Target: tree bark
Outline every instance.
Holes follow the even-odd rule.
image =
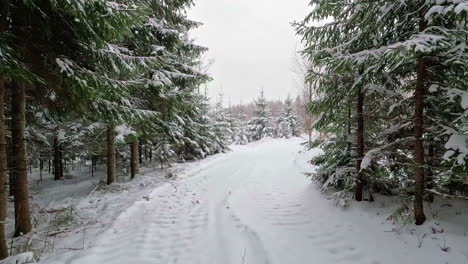
[[[433,169],[435,165],[434,163],[435,147],[433,143],[431,141],[428,147],[428,158],[426,164],[427,162],[428,168],[425,180],[426,187],[429,189],[432,189],[434,185],[433,179],[434,177],[434,169]],[[431,204],[434,200],[434,196],[432,193],[428,193],[427,196],[427,201],[431,202]]]
[[[355,197],[356,201],[362,201],[363,197],[363,186],[364,184],[363,179],[363,175],[361,169],[361,165],[364,155],[365,148],[364,147],[364,119],[363,115],[364,95],[361,89],[359,89],[357,99],[357,157],[356,161],[357,177],[356,184]]]
[[[148,145],[145,145],[145,161],[148,161]]]
[[[64,167],[63,152],[61,147],[60,146],[58,147],[59,153],[59,157],[58,161],[59,167],[59,177],[62,178],[63,178],[64,172]]]
[[[91,156],[91,177],[94,177],[94,165],[95,161],[94,156],[95,155]]]
[[[138,139],[135,139],[131,144],[131,179],[134,179],[137,173],[138,174],[139,172],[139,159],[138,161],[139,153],[139,146]]]
[[[28,179],[27,170],[27,157],[25,141],[25,107],[26,103],[25,96],[25,89],[23,85],[19,85],[15,83],[12,90],[12,98],[11,102],[12,116],[11,135],[12,133],[12,151],[13,157],[12,164],[12,168],[15,180],[14,185],[14,193],[15,231],[14,235],[17,236],[30,232],[32,228],[29,201]]]
[[[41,157],[39,161],[40,177],[40,181],[44,180],[43,179],[42,171],[43,171],[44,166],[44,162],[42,158]]]
[[[0,76],[0,259],[8,258],[8,249],[6,241],[5,230],[5,223],[7,212],[7,202],[6,169],[7,171],[6,164],[5,131],[4,100],[5,89],[3,76]]]
[[[9,196],[13,196],[14,194],[14,184],[15,180],[14,178],[15,176],[13,170],[12,171],[13,165],[13,158],[12,145],[11,138],[10,138],[7,143],[5,147],[6,147],[7,159],[7,166],[8,176],[7,178],[8,184],[7,184],[9,192]],[[8,139],[4,140],[7,141],[7,140]]]
[[[347,147],[347,151],[350,152],[351,152],[352,148],[351,137],[351,121],[352,123],[351,116],[351,102],[349,102],[348,105],[348,112],[347,129],[347,136],[346,140],[348,141]]]
[[[142,146],[143,145],[139,144],[138,157],[139,155],[139,163],[142,164],[143,162],[143,155],[142,151],[143,152]]]
[[[108,185],[112,184],[115,180],[115,170],[116,166],[115,151],[115,134],[114,127],[112,126],[108,126],[107,131],[107,183]]]
[[[54,180],[56,181],[61,179],[60,166],[61,159],[60,154],[60,150],[57,137],[55,134],[54,139],[54,146],[53,144],[54,152]]]
[[[427,73],[426,64],[423,56],[420,56],[417,61],[417,75],[415,92],[414,96],[415,104],[415,123],[414,134],[415,140],[414,145],[415,167],[415,186],[414,209],[415,225],[420,225],[424,223],[426,219],[423,207],[423,199],[425,183],[424,174],[424,149],[423,145],[424,121],[424,105],[425,87],[427,80]],[[422,10],[420,16],[419,31],[422,32],[426,29],[426,24],[423,12]]]

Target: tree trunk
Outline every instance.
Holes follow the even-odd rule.
[[[94,164],[95,160],[94,162],[94,156],[91,156],[91,177],[94,177]]]
[[[135,139],[131,144],[131,179],[134,179],[137,173],[138,175],[139,171],[139,161],[138,159],[139,155],[138,154],[139,150],[139,146],[138,139]]]
[[[148,149],[147,145],[145,145],[144,150],[144,158],[147,163],[148,160]]]
[[[7,212],[7,198],[8,192],[7,169],[6,153],[5,126],[5,117],[4,113],[5,105],[5,83],[4,76],[0,76],[0,260],[8,257],[8,249],[6,241],[5,227],[5,223]],[[0,0],[0,33],[3,33],[5,31],[8,24],[8,9],[10,4],[8,0]]]
[[[8,175],[7,179],[8,183],[7,185],[9,190],[9,196],[13,196],[14,194],[14,184],[15,180],[14,177],[15,177],[12,167],[13,169],[13,156],[12,147],[11,138],[10,138],[7,143],[5,147],[6,147],[7,159]],[[7,139],[4,140],[7,141]]]
[[[360,88],[358,92],[357,103],[357,157],[356,161],[357,177],[356,184],[355,197],[356,201],[362,201],[363,197],[363,186],[364,184],[363,179],[363,175],[361,170],[361,166],[362,160],[364,156],[364,119],[363,115],[364,95]]]
[[[27,157],[25,141],[25,91],[24,86],[16,84],[12,88],[12,98],[11,102],[12,116],[11,135],[12,133],[12,155],[13,153],[12,168],[15,180],[14,185],[14,200],[15,222],[16,226],[14,235],[17,236],[30,232],[32,228],[29,201],[28,179],[27,170]]]
[[[53,149],[54,147],[54,180],[56,181],[61,179],[60,168],[61,157],[60,156],[60,149],[58,143],[58,139],[56,135],[54,137]]]
[[[108,126],[107,131],[107,183],[108,185],[112,184],[115,180],[115,169],[116,165],[115,152],[115,134],[114,127],[112,126]]]
[[[64,167],[63,152],[61,147],[59,145],[59,157],[58,161],[59,167],[59,172],[60,178],[63,178],[64,174]]]
[[[39,161],[40,177],[40,181],[44,180],[43,179],[42,170],[43,170],[44,164],[42,157]]]
[[[424,155],[423,138],[424,127],[423,129],[424,121],[424,105],[425,87],[427,79],[427,73],[426,64],[423,56],[420,56],[417,61],[417,77],[414,97],[415,103],[415,123],[414,134],[415,140],[414,145],[415,167],[415,188],[414,209],[415,225],[420,225],[424,223],[426,219],[424,212],[423,205],[424,186],[425,182],[424,177]],[[421,10],[420,18],[419,31],[421,32],[425,30],[426,24],[423,13]]]
[[[427,162],[428,168],[426,177],[425,181],[427,189],[432,189],[434,185],[433,179],[434,177],[434,172],[433,167],[435,166],[434,162],[435,148],[434,144],[431,142],[428,147],[428,157]],[[434,196],[432,193],[428,193],[427,196],[427,201],[431,202],[431,204],[434,200]]]
[[[4,99],[5,89],[3,76],[0,76],[0,259],[8,258],[8,248],[6,243],[5,230],[5,223],[7,212],[7,202],[6,169],[6,159],[5,136],[5,127],[4,104]]]
[[[143,155],[142,151],[143,153],[142,149],[142,145],[140,143],[139,145],[138,155],[139,157],[139,163],[142,164],[143,162],[143,157],[142,153]]]
[[[347,129],[347,139],[346,139],[348,142],[347,147],[347,151],[350,152],[351,152],[352,148],[352,144],[350,138],[351,140],[351,121],[352,123],[351,116],[351,102],[349,102],[348,105],[348,112]]]
[[[153,146],[151,145],[149,152],[149,158],[150,164],[152,162],[153,154]]]

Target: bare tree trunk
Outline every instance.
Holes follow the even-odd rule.
[[[352,115],[351,114],[351,102],[348,102],[348,111],[347,128],[347,139],[346,139],[348,142],[347,147],[347,151],[350,152],[351,152],[352,148],[352,144],[350,138],[351,140],[351,124],[352,120],[351,119]]]
[[[139,161],[138,159],[139,155],[138,154],[139,150],[139,146],[138,139],[135,139],[131,144],[131,179],[134,179],[137,173],[138,175],[139,171]]]
[[[94,156],[95,155],[91,156],[91,177],[94,177],[94,168],[95,160]]]
[[[423,145],[424,121],[424,105],[425,87],[427,79],[427,73],[426,64],[424,59],[421,55],[417,61],[417,77],[414,97],[415,103],[415,125],[414,134],[415,140],[414,144],[415,168],[415,188],[414,211],[415,222],[417,226],[424,223],[426,219],[423,207],[423,200],[425,180],[424,177],[424,149]],[[420,18],[419,31],[421,32],[425,30],[426,24],[423,13],[421,10]]]
[[[7,143],[5,147],[6,147],[7,159],[7,167],[8,175],[7,180],[8,182],[9,196],[13,196],[14,194],[14,184],[15,180],[14,177],[15,177],[12,167],[13,169],[13,158],[14,160],[12,149],[13,149],[12,146],[11,138],[10,138]],[[7,141],[7,139],[4,140]]]
[[[357,103],[357,157],[356,161],[357,177],[356,185],[355,196],[356,201],[362,201],[363,197],[363,187],[364,183],[363,175],[361,170],[361,166],[362,160],[364,156],[364,119],[363,115],[364,95],[360,88],[358,92]]]
[[[5,227],[5,223],[7,212],[7,197],[8,193],[7,168],[6,154],[5,125],[5,115],[4,111],[5,107],[5,83],[4,76],[0,76],[0,260],[8,257],[8,249],[6,241]],[[6,29],[8,25],[8,9],[10,4],[8,0],[0,0],[0,33],[3,33]]]
[[[144,157],[145,163],[148,159],[148,150],[147,145],[145,145],[144,150]]]
[[[138,157],[139,155],[139,164],[142,164],[143,162],[143,155],[142,151],[143,152],[142,146],[143,145],[139,144]]]
[[[108,185],[112,184],[115,180],[115,170],[116,166],[115,149],[115,139],[116,135],[115,134],[114,127],[109,125],[107,129],[107,183]]]
[[[42,158],[39,160],[40,177],[40,181],[44,180],[43,179],[42,170],[43,172],[44,162]]]
[[[0,76],[0,259],[8,258],[8,248],[6,243],[5,230],[5,223],[7,212],[7,202],[6,169],[7,171],[6,164],[5,131],[4,101],[5,88],[3,76]]]
[[[415,94],[415,141],[414,145],[415,165],[415,190],[414,211],[416,224],[420,225],[424,223],[426,219],[423,208],[424,182],[424,152],[422,135],[423,137],[423,120],[424,98],[426,75],[425,63],[423,58],[419,58],[418,61],[417,80]]]
[[[434,172],[433,167],[435,166],[434,162],[435,148],[434,144],[431,142],[428,147],[428,158],[427,162],[428,168],[426,177],[425,181],[427,189],[432,189],[434,185],[433,179],[434,177]],[[434,200],[434,196],[432,193],[428,193],[427,200],[432,203]]]
[[[60,151],[58,143],[58,139],[56,135],[54,135],[54,141],[53,145],[54,151],[54,179],[55,181],[60,180],[62,175],[60,173],[60,164],[61,160],[60,155]]]
[[[64,167],[63,152],[61,147],[59,145],[58,151],[59,149],[59,157],[58,161],[59,167],[59,172],[60,178],[63,178],[64,174]]]
[[[12,88],[12,99],[11,103],[12,115],[12,123],[11,127],[13,160],[12,161],[14,177],[15,181],[14,186],[14,198],[15,220],[15,237],[30,232],[32,228],[29,201],[28,179],[27,170],[27,157],[25,141],[25,90],[24,86],[16,84]]]

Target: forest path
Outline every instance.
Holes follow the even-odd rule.
[[[417,263],[443,263],[434,258],[424,257],[424,251],[412,256],[407,255],[415,248],[409,248],[393,234],[385,232],[386,226],[381,225],[378,219],[372,219],[362,222],[362,215],[345,212],[325,199],[317,188],[302,173],[312,168],[306,162],[309,158],[299,153],[303,148],[299,145],[301,139],[268,140],[246,146],[236,147],[235,151],[202,162],[186,175],[172,184],[166,184],[155,189],[150,196],[134,204],[116,219],[112,227],[97,237],[95,245],[82,251],[49,259],[47,264],[127,264],[131,263],[146,264],[253,264],[352,263],[367,264],[390,263]]]

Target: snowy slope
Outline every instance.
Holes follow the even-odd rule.
[[[303,171],[313,169],[306,163],[312,153],[301,154],[300,139],[280,140],[266,140],[246,146],[235,147],[233,152],[216,156],[190,166],[180,180],[162,185],[121,213],[104,232],[97,234],[95,241],[82,249],[44,257],[40,263],[47,264],[118,264],[122,263],[155,264],[181,263],[186,264],[245,264],[356,263],[362,264],[393,263],[446,263],[455,264],[468,262],[468,238],[463,230],[468,228],[468,203],[452,203],[450,210],[458,213],[442,219],[432,219],[422,227],[407,225],[398,232],[391,231],[399,227],[385,220],[395,207],[389,199],[378,197],[375,203],[352,204],[347,210],[335,207],[333,201],[326,200],[317,187],[304,177]],[[444,238],[450,249],[446,252],[442,250]],[[430,234],[433,227],[444,231]]]

